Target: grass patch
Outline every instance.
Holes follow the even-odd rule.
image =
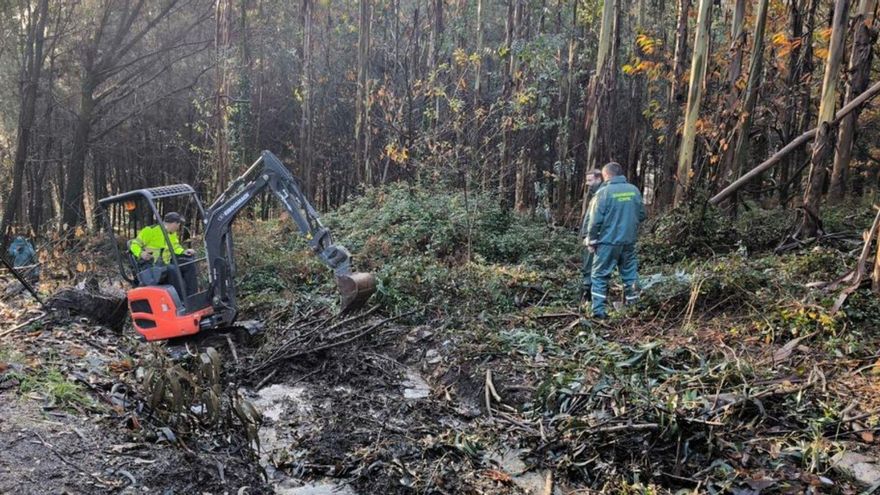
[[[67,409],[94,408],[96,404],[85,392],[81,385],[66,378],[60,370],[54,367],[41,370],[34,373],[21,373],[13,372],[11,377],[19,379],[19,393],[24,394],[36,393],[45,396],[51,406]]]

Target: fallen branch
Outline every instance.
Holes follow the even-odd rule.
[[[100,484],[109,487],[117,486],[116,484],[102,479],[95,475],[88,472],[76,464],[70,461],[63,455],[56,450],[53,446],[46,442],[38,432],[34,432],[34,433],[40,441],[43,446],[45,447],[56,456],[65,464],[88,476]]]
[[[777,164],[787,155],[817,135],[818,128],[814,128],[800,135],[765,161],[754,168],[735,181],[710,199],[709,204],[717,205],[756,177]],[[835,125],[847,115],[869,101],[880,92],[880,82],[876,83],[837,112],[834,119],[830,124]]]
[[[0,338],[6,337],[6,336],[11,334],[18,330],[27,326],[45,317],[47,313],[44,312],[39,315],[9,329],[0,332]]]
[[[878,227],[880,227],[880,207],[875,206],[878,212],[870,229],[863,234],[864,243],[862,251],[855,268],[851,271],[837,280],[824,287],[827,290],[834,290],[840,285],[844,283],[851,284],[839,294],[830,312],[832,316],[842,307],[849,295],[856,291],[861,285],[865,275],[866,262],[871,252],[871,248],[872,242],[877,233]]]

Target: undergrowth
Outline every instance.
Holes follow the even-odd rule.
[[[392,314],[417,310],[416,317],[482,317],[506,314],[528,306],[571,307],[578,298],[581,247],[575,231],[550,226],[538,219],[513,213],[490,195],[465,194],[440,187],[422,188],[403,185],[372,189],[323,218],[337,242],[352,251],[354,269],[376,273],[379,283],[375,300]],[[779,209],[767,210],[751,205],[741,208],[736,219],[711,206],[692,204],[646,222],[638,245],[644,299],[634,315],[654,319],[690,320],[691,316],[756,315],[752,330],[772,335],[771,339],[798,334],[783,314],[804,306],[827,308],[834,302],[828,296],[806,288],[806,283],[832,280],[852,266],[851,245],[824,244],[780,256],[771,253],[797,222],[797,211]],[[330,303],[336,288],[332,273],[318,261],[292,223],[285,217],[268,222],[240,222],[237,228],[240,292],[251,305],[268,305],[281,298],[293,301],[319,299]],[[857,232],[870,224],[869,214],[845,205],[827,208],[828,225]],[[847,323],[866,322],[880,311],[870,298],[855,296],[843,310]],[[620,287],[612,283],[611,299],[619,297]]]
[[[488,311],[503,312],[534,301],[569,300],[576,296],[577,282],[575,274],[580,260],[580,250],[575,232],[549,226],[541,221],[517,215],[505,209],[489,196],[477,195],[466,200],[462,193],[437,188],[428,190],[399,185],[371,190],[324,218],[336,241],[352,251],[356,270],[375,272],[378,280],[377,300],[392,312],[404,312],[416,309],[422,314],[446,315],[475,314]],[[334,284],[331,273],[312,255],[299,235],[286,225],[287,219],[272,222],[249,223],[241,227],[237,239],[248,238],[247,254],[239,255],[241,293],[274,294],[287,290],[332,293]]]

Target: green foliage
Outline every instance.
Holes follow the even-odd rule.
[[[496,313],[509,310],[526,301],[539,299],[552,289],[554,297],[573,298],[576,284],[567,285],[577,277],[581,250],[575,233],[552,228],[537,220],[514,214],[489,196],[479,195],[469,197],[437,187],[429,189],[395,185],[368,191],[365,195],[348,203],[325,219],[337,242],[353,252],[355,269],[375,273],[378,279],[377,297],[390,311],[401,312],[417,309],[448,314],[478,314],[485,311]],[[253,303],[284,291],[309,294],[333,291],[334,281],[332,275],[309,250],[302,238],[285,218],[277,221],[244,223],[236,228],[237,256],[241,294]]]
[[[880,324],[880,298],[870,290],[865,289],[857,291],[850,296],[847,300],[843,310],[848,321],[857,328],[867,331],[872,331],[877,329]]]
[[[751,253],[768,251],[776,248],[783,239],[786,233],[791,231],[798,219],[796,211],[778,208],[770,209],[765,209],[758,207],[754,207],[740,213],[733,222],[733,227],[736,233],[736,240]]]
[[[728,221],[719,210],[704,204],[700,206],[692,205],[677,208],[668,213],[650,220],[644,228],[640,251],[647,262],[656,264],[673,263],[691,257],[704,257],[727,252],[736,244],[736,233]]]
[[[278,293],[285,290],[293,290],[329,282],[326,270],[311,252],[291,222],[286,219],[264,222],[239,222],[235,225],[236,259],[238,269],[237,284],[242,295],[252,297],[262,293]]]
[[[375,272],[380,280],[379,297],[386,305],[397,310],[410,309],[426,305],[444,312],[474,314],[488,310],[495,312],[511,309],[523,292],[534,293],[557,283],[566,270],[575,273],[575,265],[566,266],[566,260],[576,264],[580,250],[576,236],[571,233],[554,229],[536,220],[515,215],[489,196],[477,195],[466,198],[463,193],[437,188],[420,188],[395,185],[384,188],[370,190],[364,196],[345,205],[327,220],[338,239],[355,254],[358,268]]]
[[[834,249],[818,246],[806,252],[797,253],[781,258],[784,273],[793,278],[802,279],[810,281],[829,281],[837,277],[846,270],[846,262],[844,254]]]
[[[421,188],[398,185],[372,189],[363,196],[344,205],[334,214],[328,216],[328,224],[334,232],[357,256],[359,261],[367,264],[418,254],[425,254],[450,263],[467,259],[469,251],[472,259],[490,262],[516,263],[531,262],[548,265],[548,258],[577,254],[577,240],[574,236],[555,230],[536,220],[516,216],[489,195],[472,195],[467,199],[462,192],[449,190],[441,187]]]
[[[876,213],[873,209],[869,198],[864,198],[865,200],[860,199],[855,201],[851,201],[837,205],[832,205],[822,209],[821,213],[824,230],[828,233],[839,233],[844,232],[859,233],[870,228]]]

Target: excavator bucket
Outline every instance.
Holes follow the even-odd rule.
[[[356,311],[361,308],[375,291],[377,285],[375,276],[371,273],[358,272],[345,275],[337,276],[337,283],[341,298],[341,309],[342,313],[347,313]]]

